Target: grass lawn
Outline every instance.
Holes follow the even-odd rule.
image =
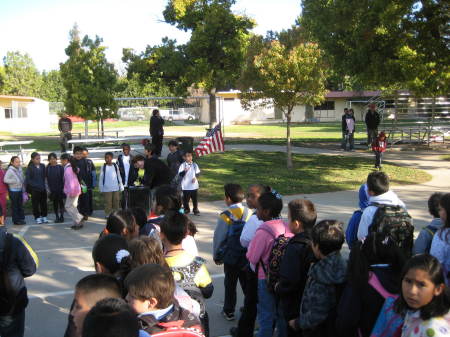
[[[197,161],[201,169],[199,198],[203,201],[223,200],[223,184],[231,182],[247,186],[254,183],[262,183],[272,186],[284,195],[315,193],[357,189],[365,180],[367,176],[373,169],[373,164],[371,160],[341,156],[309,155],[293,155],[294,169],[290,171],[286,169],[286,154],[277,152],[248,151],[229,151],[222,154],[212,154],[201,158]],[[396,185],[409,184],[419,184],[430,180],[431,176],[425,171],[393,165],[385,162],[382,169],[390,176],[392,184]],[[94,209],[103,209],[103,200],[100,192],[95,188],[94,193]],[[26,214],[31,214],[31,201],[25,205]],[[97,162],[96,167],[98,177],[102,164]],[[53,211],[49,201],[49,213]]]
[[[441,156],[442,161],[443,160],[450,161],[450,153],[449,155],[445,155]]]

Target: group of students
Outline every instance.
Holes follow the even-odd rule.
[[[383,171],[371,172],[359,192],[361,209],[353,215],[345,233],[341,223],[335,220],[323,220],[316,223],[317,210],[310,200],[300,199],[289,201],[287,222],[280,219],[283,203],[280,193],[263,185],[253,185],[248,188],[246,199],[247,206],[243,206],[244,192],[240,185],[232,184],[225,185],[225,201],[228,207],[220,216],[214,233],[213,258],[217,264],[224,264],[225,290],[223,316],[230,321],[235,319],[236,289],[238,280],[244,293],[244,303],[237,326],[230,330],[231,336],[252,336],[257,318],[259,337],[280,336],[324,337],[331,336],[450,336],[450,292],[448,286],[450,254],[450,194],[432,194],[429,203],[430,212],[434,218],[429,226],[425,227],[414,243],[414,226],[404,204],[389,187],[389,179]],[[351,250],[348,262],[340,253],[346,239]]]
[[[183,205],[186,213],[190,212],[189,202],[192,200],[194,214],[199,215],[197,192],[199,186],[197,177],[201,173],[198,164],[193,162],[193,152],[182,153],[178,148],[177,141],[170,141],[169,146],[169,154],[167,158],[167,164],[157,157],[154,145],[148,144],[145,148],[145,156],[140,155],[132,156],[129,144],[122,144],[122,152],[114,163],[114,155],[111,151],[104,154],[105,161],[101,168],[98,180],[95,167],[86,148],[74,147],[73,156],[63,152],[59,165],[56,153],[49,153],[48,158],[48,165],[42,164],[40,153],[34,152],[24,174],[21,165],[20,158],[16,156],[12,157],[6,171],[0,168],[0,206],[5,215],[8,195],[10,200],[12,221],[15,225],[26,225],[23,205],[30,197],[36,224],[48,223],[47,198],[53,202],[56,223],[64,223],[64,210],[70,215],[73,221],[72,229],[81,229],[93,212],[93,191],[97,186],[103,196],[105,217],[109,216],[112,212],[126,207],[128,188],[138,181],[149,188],[152,193],[159,185],[172,184],[178,188],[183,195]],[[143,178],[139,178],[139,168],[144,170]]]

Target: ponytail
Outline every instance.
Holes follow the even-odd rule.
[[[33,160],[38,156],[39,156],[41,155],[37,152],[32,152],[30,158],[31,156],[31,158],[28,164],[28,168],[33,164]]]

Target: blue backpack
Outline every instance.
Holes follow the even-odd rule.
[[[346,241],[350,249],[351,249],[354,243],[358,240],[357,235],[360,222],[363,212],[360,210],[356,210],[353,214],[349,221],[346,231]]]
[[[227,237],[219,249],[217,254],[220,260],[227,264],[238,267],[244,267],[247,263],[246,255],[247,249],[243,247],[240,243],[240,237],[243,229],[248,217],[249,213],[249,209],[245,207],[243,214],[241,218],[237,220],[233,218],[233,216],[229,210],[224,211],[223,214],[233,221],[228,227]]]

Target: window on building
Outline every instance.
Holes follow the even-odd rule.
[[[316,106],[315,105],[314,110],[335,110],[335,102],[333,101],[326,101],[321,104],[322,105]]]
[[[6,108],[4,109],[5,115],[5,119],[9,119],[13,118],[13,112],[12,108]]]
[[[25,107],[19,107],[18,110],[18,118],[27,118],[27,108]]]
[[[234,101],[234,98],[224,98],[225,101]]]

